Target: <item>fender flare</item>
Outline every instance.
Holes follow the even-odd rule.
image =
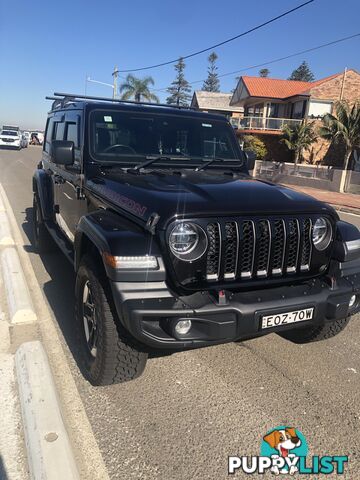
[[[36,193],[39,199],[41,212],[43,220],[47,221],[52,219],[53,215],[53,197],[51,185],[51,180],[43,169],[37,169],[34,174],[32,182],[33,192]]]
[[[119,217],[119,215],[109,210],[100,209],[81,217],[76,230],[74,244],[74,267],[76,272],[78,270],[85,247],[89,242],[96,248],[100,256],[107,275],[112,281],[161,281],[165,279],[165,268],[161,256],[161,251],[157,242],[153,235],[136,224],[125,218]],[[151,271],[123,271],[115,270],[103,261],[103,255],[105,252],[115,256],[139,256],[148,255],[157,257],[159,269]]]

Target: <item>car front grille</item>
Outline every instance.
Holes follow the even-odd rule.
[[[312,257],[312,244],[311,240],[312,220],[308,218],[274,218],[251,220],[247,219],[208,223],[206,227],[208,238],[208,248],[206,262],[206,277],[207,281],[228,280],[237,280],[273,278],[309,271]]]

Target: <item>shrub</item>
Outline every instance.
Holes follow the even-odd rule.
[[[257,160],[262,160],[267,154],[267,149],[265,143],[259,138],[255,136],[251,135],[245,135],[243,138],[244,144],[244,148],[243,146],[244,151],[251,151],[255,152]]]

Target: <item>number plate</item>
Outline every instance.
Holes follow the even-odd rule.
[[[261,319],[261,328],[263,329],[275,327],[281,327],[279,326],[300,322],[312,320],[314,312],[314,307],[300,310],[283,313],[271,315],[263,316]]]

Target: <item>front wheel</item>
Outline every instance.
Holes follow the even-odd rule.
[[[75,291],[76,297],[76,324],[77,336],[80,349],[80,366],[85,377],[94,385],[108,385],[128,381],[139,377],[145,369],[147,358],[147,354],[135,342],[121,324],[117,316],[111,295],[109,285],[104,273],[100,267],[91,257],[86,255],[82,261],[77,274]]]
[[[300,344],[304,344],[328,339],[333,337],[340,333],[347,325],[351,317],[349,316],[345,318],[309,328],[302,328],[286,331],[279,333],[280,336],[295,343]]]

